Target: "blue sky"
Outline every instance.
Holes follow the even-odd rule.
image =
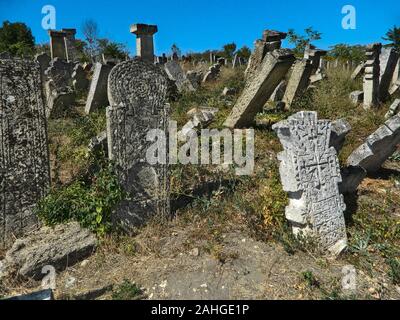
[[[0,0],[0,22],[7,20],[24,22],[31,28],[37,42],[41,43],[49,41],[47,33],[41,26],[43,16],[41,12],[43,5],[53,5],[56,9],[56,28],[78,28],[77,38],[83,37],[80,31],[83,20],[92,19],[98,23],[101,36],[126,44],[133,55],[135,51],[135,36],[129,33],[129,25],[139,22],[158,25],[159,32],[155,36],[156,54],[169,53],[172,44],[176,43],[183,52],[222,48],[223,43],[234,42],[240,47],[246,45],[252,48],[254,40],[261,37],[263,29],[273,29],[284,31],[292,28],[299,32],[310,26],[322,33],[322,40],[315,42],[318,47],[325,48],[337,43],[360,44],[382,41],[381,37],[394,25],[400,26],[400,0],[324,0],[310,0],[306,1],[296,0],[271,1],[267,0],[171,0],[111,0]],[[342,29],[341,22],[344,16],[341,12],[343,6],[349,4],[355,6],[357,23],[355,31]]]

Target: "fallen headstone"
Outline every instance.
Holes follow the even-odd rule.
[[[84,259],[93,253],[97,242],[96,237],[87,230],[81,228],[77,222],[73,222],[65,224],[58,225],[53,228],[49,227],[44,227],[22,238],[16,240],[11,248],[6,253],[5,259],[3,260],[5,276],[15,274],[28,278],[32,278],[36,280],[43,278],[42,268],[46,266],[53,266],[55,270],[60,271],[65,269]]]
[[[395,100],[390,107],[388,111],[385,115],[385,118],[388,119],[396,114],[400,111],[400,99],[395,99]]]
[[[358,104],[363,102],[364,96],[364,92],[359,90],[351,92],[349,97],[352,103],[354,104]]]
[[[347,165],[352,166],[359,166],[365,169],[369,173],[378,171],[386,160],[395,152],[400,141],[400,115],[398,114],[389,119],[365,140],[367,141],[359,147],[351,154],[347,160]]]

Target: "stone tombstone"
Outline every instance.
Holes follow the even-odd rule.
[[[111,71],[112,67],[113,66],[96,63],[94,67],[94,71],[90,86],[85,108],[85,113],[88,114],[99,108],[108,106],[109,102],[108,103],[107,89],[108,77]]]
[[[66,53],[66,57],[67,61],[72,62],[76,61],[77,57],[77,52],[75,42],[76,29],[62,29],[61,31],[65,33],[64,41],[65,43]]]
[[[365,68],[365,62],[361,62],[363,63],[358,64],[354,71],[353,72],[350,79],[355,80],[359,77],[360,77],[363,72],[364,72]]]
[[[286,218],[291,222],[294,235],[310,235],[317,238],[322,248],[328,250],[334,254],[338,254],[347,247],[347,240],[344,216],[345,204],[342,196],[339,191],[339,185],[341,178],[339,163],[335,148],[330,146],[331,122],[327,120],[318,120],[316,112],[301,111],[295,114],[273,126],[273,130],[276,132],[285,150],[277,155],[281,165],[279,169],[283,188],[289,194],[289,204],[285,209]]]
[[[89,84],[89,80],[87,78],[86,71],[85,73],[83,66],[80,64],[76,64],[73,70],[72,76],[72,82],[73,86],[76,91],[82,91],[87,90]]]
[[[158,29],[156,25],[139,24],[135,24],[130,27],[130,32],[137,36],[136,43],[136,55],[141,58],[152,63],[154,62],[154,49],[153,34],[157,33]]]
[[[65,42],[64,38],[65,38],[67,34],[66,33],[61,31],[49,30],[48,33],[50,37],[50,43],[51,59],[57,58],[57,57],[64,60],[67,60],[67,55]]]
[[[305,60],[306,59],[310,59],[312,68],[311,74],[316,74],[319,70],[320,72],[321,58],[327,54],[327,51],[320,49],[318,49],[314,46],[310,44],[306,47],[304,55]]]
[[[365,65],[363,85],[364,99],[364,109],[368,109],[375,106],[379,103],[379,83],[380,73],[379,56],[381,51],[382,45],[381,43],[375,43],[367,46],[366,53],[366,60]]]
[[[49,152],[48,147],[45,111],[41,82],[40,67],[37,62],[21,60],[0,60],[0,96],[2,100],[0,107],[0,181],[1,188],[0,197],[0,247],[5,247],[14,239],[36,228],[38,224],[38,219],[34,213],[34,209],[37,203],[47,192],[50,186]]]
[[[389,97],[389,88],[390,88],[397,64],[398,58],[399,60],[399,55],[394,48],[382,48],[380,56],[380,76],[379,93],[379,97],[381,101],[386,101]]]
[[[46,71],[50,64],[51,59],[49,55],[45,53],[40,53],[42,54],[38,54],[35,56],[35,60],[39,63],[41,71],[41,74],[44,75],[45,71]]]
[[[296,62],[289,80],[287,86],[284,96],[282,100],[285,104],[285,109],[290,110],[292,103],[304,93],[310,83],[310,77],[312,73],[313,67],[310,59],[303,59]]]
[[[167,142],[168,138],[169,106],[166,101],[168,81],[162,70],[158,67],[137,57],[137,58],[121,63],[114,67],[109,76],[108,90],[110,106],[107,110],[107,133],[109,158],[114,161],[118,178],[128,197],[119,204],[113,214],[113,222],[128,232],[132,227],[142,224],[152,216],[157,215],[164,217],[168,216],[170,211],[169,196],[168,153],[166,149],[163,163],[150,164],[146,158],[147,149],[155,143],[145,139],[150,130],[157,130],[165,135]],[[163,154],[158,156],[163,158]]]
[[[347,166],[359,166],[365,169],[369,173],[377,172],[388,158],[395,152],[400,142],[400,113],[391,117],[373,133],[369,136],[363,144],[353,151],[347,160]]]
[[[263,107],[286,74],[289,69],[295,61],[295,57],[290,50],[280,49],[267,54],[263,60],[259,69],[253,78],[246,81],[245,87],[241,95],[236,102],[230,114],[224,123],[224,126],[231,128],[242,128],[252,124],[257,113],[261,111]]]
[[[72,87],[72,75],[74,66],[73,63],[69,63],[59,58],[54,58],[56,59],[51,60],[49,66],[45,72],[46,77],[54,82],[54,86],[55,86],[57,90],[62,90],[66,87]]]
[[[192,84],[187,78],[181,66],[178,61],[172,60],[165,63],[164,68],[168,76],[171,80],[174,80],[179,91],[195,91],[195,89]]]

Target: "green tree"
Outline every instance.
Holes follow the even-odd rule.
[[[334,57],[332,58],[339,59],[345,61],[349,60],[350,61],[358,62],[359,63],[363,61],[365,56],[365,47],[359,45],[351,46],[344,44],[338,44],[329,48],[332,48],[329,52],[329,56]]]
[[[296,55],[302,55],[307,45],[311,44],[313,41],[320,40],[322,35],[320,32],[316,31],[311,27],[304,29],[305,35],[301,35],[296,33],[293,29],[289,29],[288,34],[288,39],[289,43],[291,43],[295,45],[294,52]]]
[[[98,41],[97,41],[100,54],[104,54],[107,57],[109,57],[122,60],[125,59],[128,54],[128,52],[126,48],[123,44],[111,41],[108,39],[98,39]]]
[[[246,59],[246,60],[250,58],[251,52],[250,48],[246,47],[248,46],[243,46],[242,48],[237,51],[237,55],[242,58]]]
[[[35,41],[30,28],[27,27],[25,23],[15,22],[17,23],[11,23],[8,21],[4,21],[2,27],[0,27],[0,52],[6,51],[14,55],[20,56],[25,55],[32,55],[35,50]]]
[[[387,46],[394,47],[399,53],[400,51],[400,28],[397,28],[395,25],[393,28],[388,30],[385,37],[383,37],[383,40],[390,41],[392,42]]]
[[[235,43],[229,43],[223,46],[223,55],[225,58],[232,59],[236,50],[237,47]]]

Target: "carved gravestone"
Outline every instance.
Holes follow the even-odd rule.
[[[289,69],[295,61],[295,57],[290,50],[280,49],[266,54],[257,73],[255,73],[253,77],[247,81],[241,95],[236,102],[230,114],[224,123],[225,126],[231,128],[242,128],[253,124],[256,114],[261,111],[263,107],[286,74]]]
[[[107,131],[109,158],[114,161],[119,180],[128,197],[117,206],[113,215],[113,222],[128,231],[134,226],[142,224],[152,216],[156,215],[165,216],[169,215],[169,183],[167,167],[168,152],[164,164],[150,164],[146,159],[146,154],[148,147],[155,143],[146,140],[147,133],[152,129],[161,130],[169,141],[167,133],[169,117],[169,107],[166,101],[168,83],[164,74],[160,68],[140,58],[136,58],[122,63],[114,67],[109,76],[108,91],[110,106],[107,110]]]
[[[43,101],[39,64],[31,61],[15,60],[0,60],[0,96],[2,100],[0,104],[0,184],[1,188],[0,197],[0,247],[5,247],[15,236],[20,236],[36,227],[38,222],[33,210],[38,200],[45,195],[50,185],[49,160],[46,125],[45,108]]]
[[[185,90],[190,91],[195,91],[195,90],[192,84],[188,79],[178,61],[172,60],[164,64],[164,68],[168,76],[171,80],[175,81],[177,87],[180,92]]]
[[[339,163],[335,148],[330,146],[331,122],[327,120],[318,120],[316,112],[303,112],[297,113],[285,120],[278,123],[273,126],[285,150],[277,155],[280,162],[280,172],[283,189],[288,192],[290,202],[285,211],[286,217],[291,223],[294,234],[299,234],[316,236],[321,246],[335,254],[340,253],[347,245],[346,229],[343,213],[345,206],[342,196],[339,192],[339,185],[341,178]]]

